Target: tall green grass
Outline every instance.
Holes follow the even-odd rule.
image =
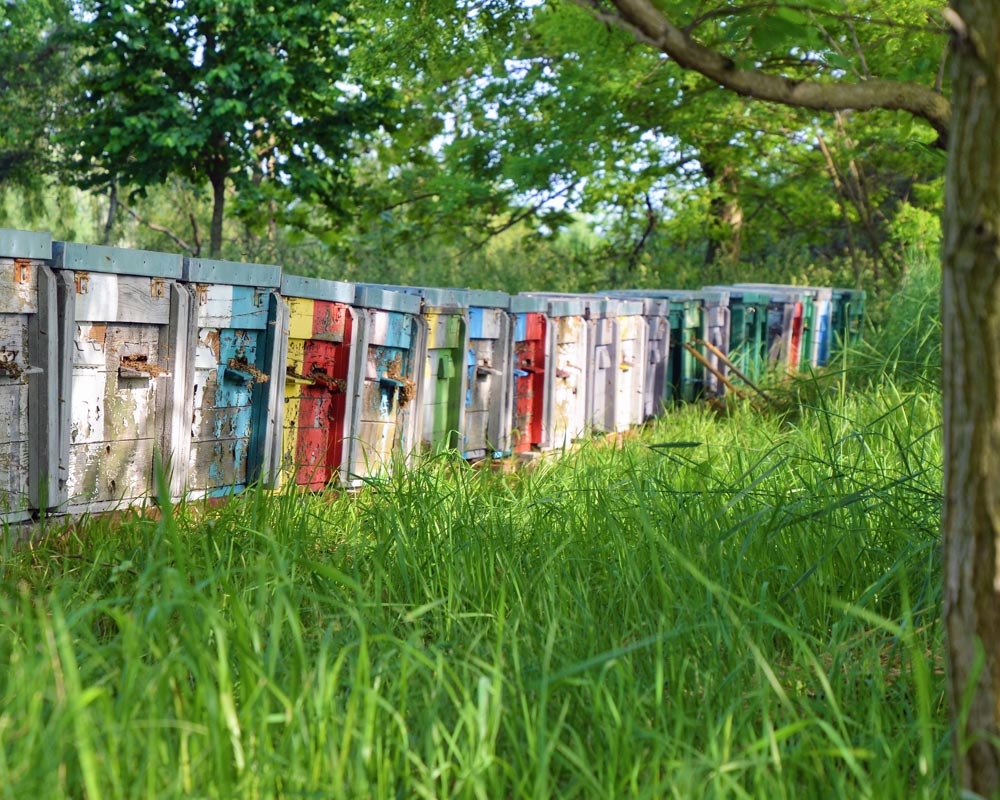
[[[821,392],[793,417],[683,409],[616,446],[600,441],[511,475],[473,468],[446,454],[358,494],[310,497],[252,492],[220,508],[181,504],[162,514],[50,527],[35,547],[7,545],[0,567],[0,798],[101,797],[533,797],[929,797],[951,789],[941,655],[938,531],[941,467],[938,400],[934,391],[905,391],[884,380],[864,393]]]

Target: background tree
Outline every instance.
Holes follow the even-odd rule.
[[[0,120],[0,187],[15,185],[27,195],[38,188],[37,174],[46,171],[50,159],[49,142],[59,109],[65,100],[65,88],[69,81],[70,54],[62,33],[71,21],[69,5],[65,0],[1,0],[0,5]]]
[[[396,73],[438,126],[423,123],[427,134],[384,156],[398,168],[389,199],[370,208],[391,208],[393,221],[431,219],[435,225],[478,230],[480,241],[515,220],[546,234],[560,230],[577,212],[588,216],[606,236],[617,270],[608,278],[632,283],[666,279],[659,271],[681,261],[775,263],[781,246],[831,264],[849,254],[855,281],[899,267],[885,247],[894,210],[907,202],[936,202],[934,194],[915,197],[912,188],[938,180],[944,163],[926,147],[938,134],[902,115],[882,112],[871,122],[856,114],[817,116],[814,110],[752,103],[644,45],[619,26],[595,22],[588,10],[557,1],[530,7],[504,0],[469,5],[430,1],[416,9],[402,0],[387,5],[385,31],[363,48],[373,70]],[[826,74],[828,81],[847,76],[867,83],[882,70],[914,76],[931,88],[938,82],[946,38],[943,22],[932,20],[906,0],[886,10],[884,19],[872,19],[863,3],[816,3],[808,14],[797,7],[704,5],[685,13],[684,22],[709,42],[736,54],[740,63],[761,70],[778,69],[795,80]]]
[[[257,225],[283,215],[291,200],[320,204],[334,217],[342,212],[350,192],[350,155],[361,137],[384,123],[391,111],[388,89],[375,78],[361,87],[347,72],[355,34],[347,0],[326,0],[276,4],[247,0],[186,0],[182,2],[88,0],[81,6],[88,21],[76,29],[74,42],[83,49],[74,122],[62,132],[61,141],[72,160],[76,183],[87,188],[130,186],[140,193],[174,175],[211,188],[212,206],[209,255],[220,256],[228,187],[239,189],[238,214]]]

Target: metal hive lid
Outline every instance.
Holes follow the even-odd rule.
[[[54,268],[72,270],[82,272],[101,272],[176,279],[182,279],[184,259],[181,255],[69,242],[56,241],[52,243],[52,264]]]
[[[355,285],[351,283],[293,275],[282,275],[280,288],[281,294],[288,297],[295,297],[346,304],[353,304],[355,297]]]
[[[279,288],[281,281],[281,267],[276,265],[268,265],[197,258],[184,258],[183,280],[194,283],[213,283],[240,286],[251,286],[257,288]]]
[[[47,260],[52,259],[52,234],[0,228],[0,258],[17,258]]]

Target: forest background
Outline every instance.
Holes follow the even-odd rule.
[[[945,159],[932,126],[899,111],[819,112],[751,101],[718,86],[572,3],[318,0],[269,8],[252,0],[127,3],[120,0],[2,0],[0,9],[0,211],[0,225],[52,231],[57,238],[279,264],[291,272],[334,279],[468,286],[491,289],[591,291],[612,285],[690,287],[734,279],[859,286],[883,296],[898,285],[914,255],[937,257]],[[806,5],[667,4],[699,38],[727,51],[752,53],[754,68],[832,79],[884,77],[943,88],[948,30],[941,14],[910,0],[870,3],[817,0]]]

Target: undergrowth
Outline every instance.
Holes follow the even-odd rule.
[[[8,541],[0,569],[0,797],[649,797],[931,797],[951,791],[939,613],[940,415],[937,391],[882,380],[848,393],[837,380],[818,384],[792,413],[757,413],[745,407],[721,416],[697,407],[683,408],[619,443],[601,439],[509,475],[443,454],[353,495],[250,492],[220,508],[193,503],[62,526],[52,523],[32,548]]]

